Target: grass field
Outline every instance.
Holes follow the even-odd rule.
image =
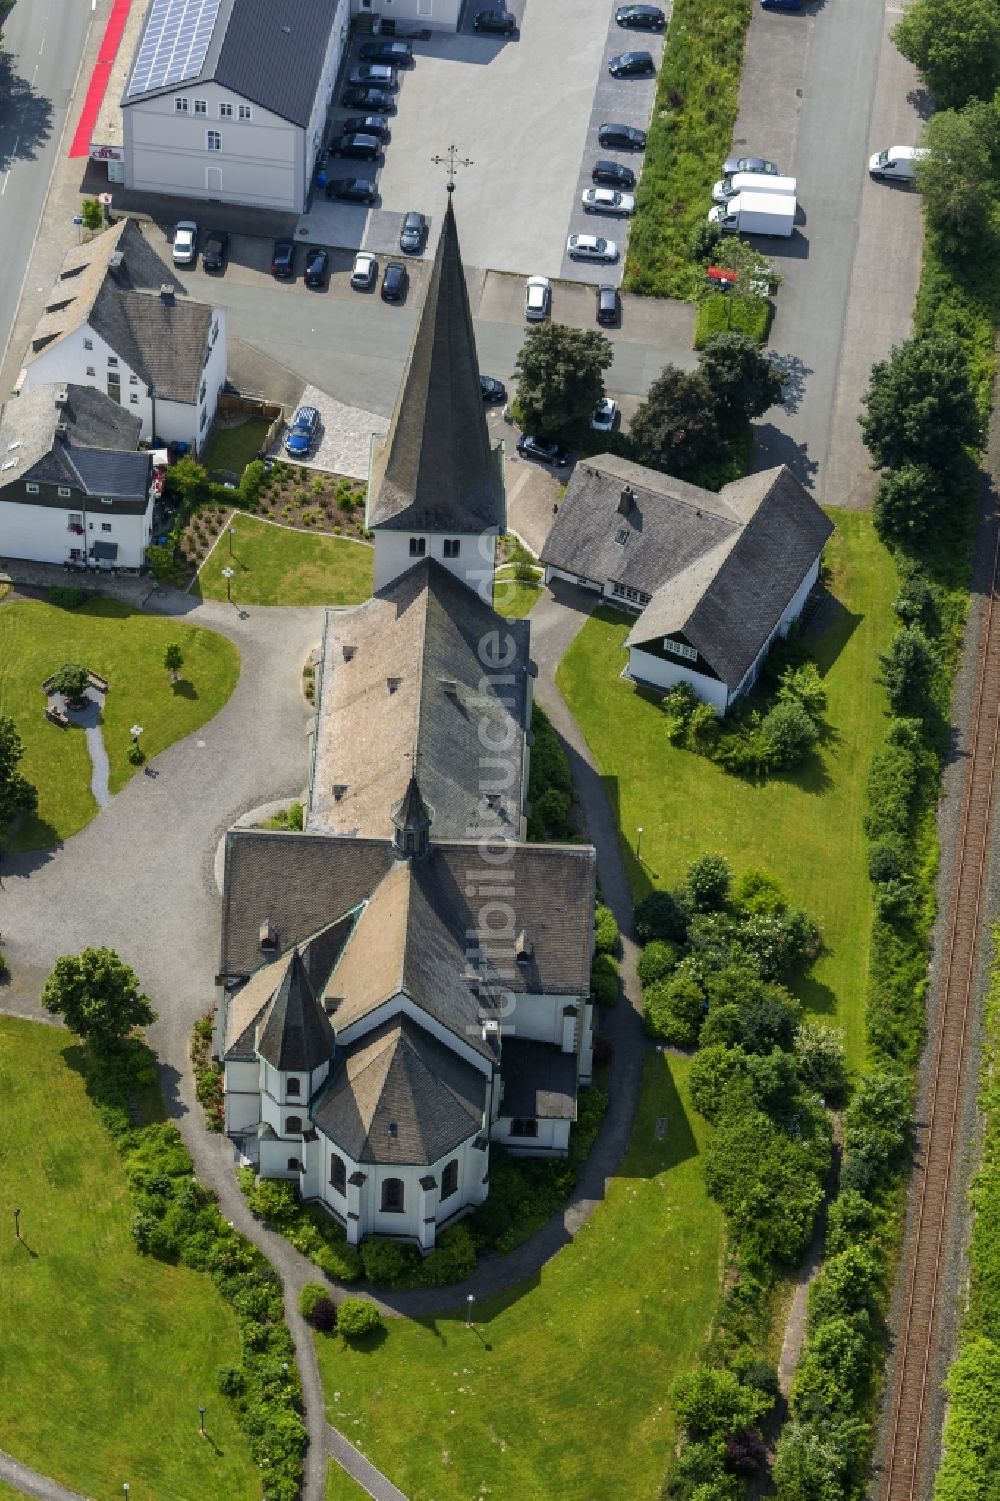
[[[498,613],[507,618],[523,618],[529,614],[543,592],[540,586],[520,582],[510,576],[501,577],[495,581],[493,603]]]
[[[203,456],[202,463],[210,473],[214,470],[225,470],[241,475],[247,464],[256,458],[265,440],[270,424],[264,419],[252,418],[237,427],[217,430]]]
[[[325,1501],[365,1501],[370,1494],[337,1465],[329,1460],[325,1496]],[[0,1492],[0,1501],[4,1493]]]
[[[135,611],[122,603],[99,597],[72,611],[35,601],[6,601],[0,608],[0,706],[14,718],[26,748],[21,770],[39,789],[38,815],[26,821],[10,848],[23,850],[50,846],[80,830],[98,811],[90,789],[91,764],[81,729],[62,730],[44,720],[46,700],[40,684],[66,661],[77,661],[109,679],[110,687],[105,706],[104,738],[110,761],[110,790],[119,791],[136,771],[127,761],[132,723],[143,725],[142,747],[150,758],[213,717],[232,693],[239,675],[239,656],[232,644],[217,633]],[[177,641],[185,661],[176,687],[162,664],[166,644]]]
[[[867,515],[837,512],[837,531],[827,547],[832,589],[840,604],[826,633],[812,645],[824,675],[831,739],[802,771],[758,785],[736,778],[705,758],[668,744],[658,703],[618,677],[624,658],[622,645],[630,623],[622,618],[593,617],[584,628],[558,670],[559,686],[589,742],[617,813],[634,894],[675,883],[695,856],[710,850],[726,855],[736,871],[762,865],[780,879],[791,899],[807,908],[823,926],[827,949],[798,993],[815,1015],[844,1027],[851,1065],[859,1065],[864,1051],[863,1016],[872,908],[862,818],[865,783],[872,750],[884,729],[884,693],[876,683],[878,653],[886,648],[891,632],[895,574],[890,558],[876,539]],[[641,868],[634,857],[636,830],[643,827]]]
[[[222,569],[231,565],[235,571],[231,581],[233,602],[252,605],[347,605],[365,600],[372,592],[374,551],[370,546],[341,538],[291,530],[245,515],[238,517],[232,559],[225,539],[216,546],[191,590],[205,598],[227,599],[227,591]]]
[[[219,1365],[240,1362],[235,1320],[206,1275],[138,1256],[128,1233],[133,1213],[120,1160],[87,1097],[82,1077],[73,1064],[78,1049],[65,1032],[37,1024],[0,1017],[0,1199],[7,1219],[0,1252],[0,1447],[30,1466],[95,1499],[122,1495],[122,1482],[129,1481],[131,1501],[187,1501],[206,1496],[243,1501],[260,1496],[259,1480],[245,1441],[215,1383]],[[10,1205],[20,1206],[23,1244],[10,1233]],[[198,1435],[198,1404],[206,1405],[207,1441]]]
[[[706,1336],[718,1293],[723,1239],[721,1214],[705,1193],[699,1156],[707,1130],[686,1099],[687,1059],[648,1059],[631,1145],[604,1201],[572,1242],[534,1280],[475,1307],[475,1328],[465,1329],[463,1312],[429,1321],[390,1320],[383,1339],[370,1348],[351,1348],[337,1338],[316,1337],[331,1419],[414,1501],[462,1501],[481,1496],[496,1501],[559,1497],[563,1501],[605,1501],[609,1497],[654,1501],[672,1451],[676,1428],[666,1395],[672,1376],[691,1365]],[[656,1141],[656,1123],[666,1118],[664,1139]]]
[[[24,1493],[13,1488],[0,1480],[0,1501],[24,1501]],[[334,1494],[332,1501],[338,1501]],[[327,1501],[331,1501],[330,1497]]]

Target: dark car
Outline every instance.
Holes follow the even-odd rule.
[[[634,188],[636,181],[635,173],[628,167],[610,160],[599,160],[595,165],[592,172],[592,180],[595,184],[604,185],[626,190]]]
[[[771,10],[791,12],[797,12],[801,10],[802,6],[802,0],[761,0],[761,7],[766,10]]]
[[[364,43],[359,50],[359,56],[364,62],[386,64],[398,66],[409,66],[412,62],[412,43],[405,40],[382,39]]]
[[[655,73],[655,63],[650,53],[641,51],[625,52],[613,58],[609,61],[608,70],[612,76],[617,78],[643,76]]]
[[[600,126],[598,138],[600,146],[606,149],[633,150],[644,151],[646,144],[646,133],[639,128],[619,123],[605,123]]]
[[[395,110],[395,102],[393,94],[383,88],[365,87],[347,87],[342,96],[342,105],[347,108],[386,113]]]
[[[781,175],[778,166],[772,161],[757,157],[745,156],[728,158],[724,163],[722,169],[723,176],[739,173],[748,173],[756,175]]]
[[[495,378],[489,376],[481,375],[480,380],[482,394],[484,402],[492,403],[506,400],[506,389],[502,382]]]
[[[287,279],[294,277],[295,243],[290,239],[278,239],[274,241],[271,269],[273,277]]]
[[[616,326],[619,320],[619,299],[617,289],[609,284],[596,288],[596,320],[599,325],[611,327]]]
[[[376,183],[367,179],[350,178],[329,180],[324,188],[327,199],[359,203],[370,203],[376,200],[378,191]]]
[[[202,265],[204,271],[223,271],[229,253],[230,237],[228,232],[222,231],[210,230],[207,234],[202,254]]]
[[[618,25],[627,28],[654,31],[662,30],[667,22],[664,11],[654,6],[643,4],[631,4],[620,7],[616,12],[616,21]]]
[[[329,255],[327,250],[318,247],[309,249],[306,258],[304,273],[304,284],[310,288],[322,288],[326,283],[329,266]]]
[[[285,452],[295,456],[303,456],[309,453],[320,426],[319,412],[314,406],[305,405],[298,408],[294,415],[284,442]]]
[[[389,123],[386,117],[379,115],[365,115],[345,119],[338,127],[341,137],[356,134],[372,137],[384,141],[388,139],[390,135]]]
[[[561,444],[523,433],[517,442],[517,451],[523,455],[559,467],[565,466],[569,461],[569,453]]]
[[[353,86],[380,88],[389,91],[395,91],[398,87],[397,71],[392,66],[381,64],[363,64],[352,69],[349,74],[348,81]]]
[[[398,262],[390,262],[386,267],[383,277],[381,292],[382,300],[394,302],[401,301],[405,295],[408,284],[408,273],[405,264]]]
[[[511,13],[502,9],[492,9],[478,12],[473,26],[476,31],[501,34],[514,34],[517,30],[517,18]]]
[[[408,253],[416,253],[422,248],[427,230],[427,221],[425,216],[418,212],[408,212],[404,217],[400,232],[399,242],[401,250]]]
[[[331,142],[330,155],[375,161],[381,153],[381,142],[375,135],[355,133],[345,134]]]

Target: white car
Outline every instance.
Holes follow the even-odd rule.
[[[525,316],[528,321],[539,321],[544,319],[548,316],[551,306],[551,285],[548,278],[540,276],[535,276],[528,279],[526,284],[525,305]]]
[[[351,286],[358,290],[372,290],[376,284],[378,279],[378,262],[376,256],[367,252],[358,252],[355,258],[351,278]]]
[[[618,246],[615,242],[599,236],[577,234],[569,236],[567,243],[567,253],[571,258],[599,262],[612,262],[618,259]]]
[[[605,187],[596,187],[585,190],[582,195],[582,204],[586,212],[620,215],[630,215],[634,212],[635,200],[632,194]]]
[[[175,265],[193,265],[197,257],[197,242],[198,228],[196,223],[189,221],[180,221],[175,226],[172,249],[172,258]]]
[[[619,421],[620,411],[617,401],[605,396],[596,404],[591,421],[591,429],[598,432],[612,432]]]

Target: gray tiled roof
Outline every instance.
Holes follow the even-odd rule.
[[[433,813],[432,839],[471,837],[487,813],[513,838],[520,834],[522,770],[528,721],[530,627],[526,621],[505,621],[438,562],[424,560],[363,605],[327,614],[317,725],[307,824],[311,831],[382,837],[392,834],[391,812],[403,796],[415,761],[422,796]],[[491,676],[479,649],[496,632],[506,659],[508,639],[514,651],[510,663]],[[486,743],[502,746],[503,768],[482,766]]]
[[[501,450],[491,451],[483,404],[471,314],[450,195],[427,289],[388,433],[373,454],[368,494],[368,526],[411,531],[469,533],[498,532],[505,526]]]
[[[577,1057],[575,1052],[566,1053],[552,1044],[514,1037],[505,1037],[502,1044],[501,1071],[503,1090],[500,1112],[503,1117],[522,1118],[576,1119]]]
[[[142,426],[139,420],[102,392],[86,386],[44,384],[8,401],[0,418],[0,461],[13,466],[0,472],[0,485],[28,479],[45,484],[67,485],[96,494],[144,496],[148,489],[150,455],[135,452]],[[64,439],[55,432],[60,424],[68,429]],[[65,403],[56,405],[63,392]]]
[[[258,1041],[258,1050],[262,1058],[280,1071],[316,1069],[331,1058],[334,1047],[334,1031],[315,994],[300,953],[293,951],[274,996]]]
[[[695,590],[674,589],[674,581],[667,581],[655,594],[628,636],[628,644],[636,646],[680,631],[726,685],[737,687],[766,643],[834,529],[831,522],[790,471],[782,466],[723,490],[723,498],[732,489],[739,489],[734,501],[747,509],[747,520],[732,545],[718,551],[717,565]],[[746,502],[756,500],[752,510]]]
[[[87,495],[120,498],[145,498],[150,487],[151,453],[129,453],[71,447],[68,456],[80,479],[82,489]]]
[[[481,1071],[461,1059],[409,1018],[396,1018],[369,1032],[348,1051],[312,1113],[317,1126],[354,1161],[379,1164],[432,1164],[482,1129],[489,1080]]]

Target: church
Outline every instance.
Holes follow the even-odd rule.
[[[506,523],[502,444],[492,449],[484,414],[472,322],[451,197],[388,434],[372,443],[366,519],[375,541],[375,591],[363,605],[326,611],[319,661],[307,811],[302,834],[235,828],[226,837],[217,1044],[225,1075],[226,1129],[263,1176],[292,1179],[304,1200],[319,1202],[343,1225],[351,1245],[372,1234],[402,1238],[430,1251],[438,1232],[487,1198],[491,1142],[521,1154],[566,1155],[579,1087],[591,1080],[593,1037],[590,967],[594,944],[596,856],[592,846],[526,842],[533,676],[529,622],[504,620],[492,607],[496,545]]]

